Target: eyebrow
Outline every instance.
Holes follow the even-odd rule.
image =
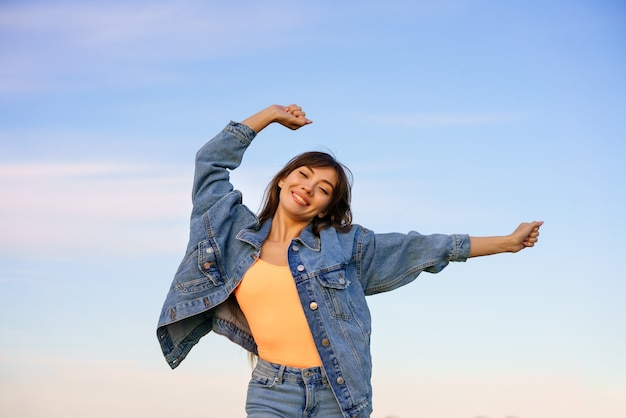
[[[322,180],[321,178],[321,182],[327,183],[333,190],[335,189],[335,185],[334,185],[328,180],[323,178]],[[304,166],[309,170],[314,174],[315,174],[315,170],[311,167],[307,166]]]

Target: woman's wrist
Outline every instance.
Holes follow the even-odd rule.
[[[505,236],[479,237],[470,237],[470,257],[476,257],[496,254],[508,252],[515,252],[519,250],[519,246],[515,246],[514,238],[510,235]]]
[[[296,130],[313,122],[310,119],[306,118],[306,114],[301,107],[295,104],[287,106],[272,105],[260,111],[241,122],[243,124],[249,127],[257,133],[272,123],[276,122],[277,123],[292,130]]]
[[[241,123],[247,126],[253,130],[258,134],[262,130],[272,123],[277,121],[278,116],[277,105],[272,105],[243,120]]]

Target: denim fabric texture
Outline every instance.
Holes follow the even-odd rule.
[[[371,319],[365,296],[393,290],[410,283],[423,271],[437,274],[452,261],[465,261],[469,255],[469,236],[465,234],[449,235],[423,235],[416,232],[377,234],[359,225],[355,225],[348,233],[326,228],[316,237],[308,226],[291,244],[288,251],[288,261],[302,305],[332,391],[346,418],[368,417],[372,410],[371,366],[370,345]],[[259,255],[261,246],[270,231],[271,220],[260,226],[257,216],[242,204],[242,194],[230,184],[229,171],[239,167],[245,151],[255,137],[255,132],[245,125],[232,122],[197,152],[192,197],[193,206],[190,224],[190,237],[186,252],[173,280],[158,321],[157,336],[166,360],[172,369],[177,367],[197,342],[210,331],[223,335],[252,353],[258,352],[247,322],[232,293],[248,269]]]
[[[259,359],[250,379],[246,403],[247,418],[263,418],[278,417],[289,418],[293,417],[312,418],[344,418],[344,414],[333,394],[327,378],[320,367],[301,369],[270,363]]]

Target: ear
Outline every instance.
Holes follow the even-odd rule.
[[[280,179],[282,180],[279,180],[277,184],[279,188],[282,188],[284,184],[284,180]]]

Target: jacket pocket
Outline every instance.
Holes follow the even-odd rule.
[[[206,277],[216,286],[224,284],[224,279],[219,266],[218,253],[214,246],[212,246],[210,240],[206,240],[199,243],[198,250],[198,267],[202,274]]]
[[[318,277],[321,285],[326,303],[329,308],[331,315],[336,318],[347,320],[351,319],[351,312],[348,287],[349,283],[343,270],[339,270],[323,274]]]
[[[215,249],[210,244],[208,240],[200,242],[195,251],[191,252],[188,257],[183,263],[176,276],[176,287],[183,293],[193,293],[205,291],[208,289],[224,284],[224,279],[219,267]]]

